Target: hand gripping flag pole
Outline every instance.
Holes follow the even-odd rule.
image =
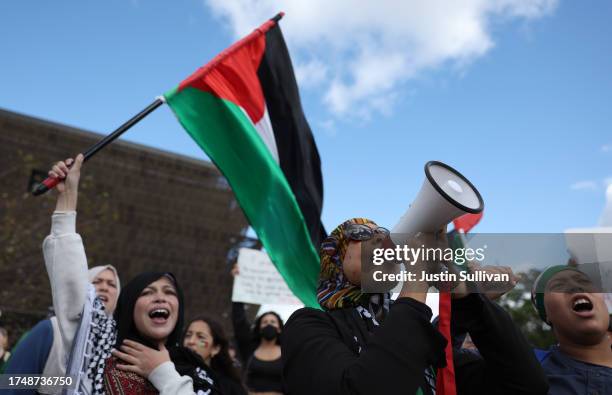
[[[164,103],[163,98],[158,98],[144,109],[133,117],[127,121],[114,131],[90,147],[84,154],[84,161],[86,161],[129,129]],[[60,178],[47,177],[47,178],[33,188],[32,193],[35,197],[41,195],[54,188],[61,180]]]
[[[127,121],[114,131],[92,146],[84,152],[84,161],[88,160],[100,150],[108,145],[141,120],[163,104],[165,100],[163,96],[158,98],[143,110]],[[47,177],[47,178],[33,188],[31,193],[35,196],[41,195],[54,188],[62,180],[58,178]],[[282,11],[270,20],[276,23],[285,15]]]

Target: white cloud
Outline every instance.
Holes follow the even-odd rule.
[[[585,180],[579,181],[570,185],[570,189],[575,190],[598,190],[602,187],[609,190],[609,187],[612,186],[612,177],[608,177],[599,181],[591,180]]]
[[[607,152],[611,152],[612,150],[612,145],[610,144],[606,144],[601,147],[601,151],[607,153]]]
[[[333,115],[358,114],[366,119],[371,112],[389,112],[403,84],[425,71],[446,65],[465,67],[495,46],[490,30],[493,21],[500,20],[517,19],[530,21],[550,14],[558,4],[558,0],[384,0],[371,1],[343,0],[328,1],[321,0],[204,0],[217,17],[228,23],[236,37],[241,37],[281,10],[287,13],[281,24],[301,83],[307,81],[303,88],[316,85],[323,88],[322,100],[327,104]]]
[[[317,59],[314,59],[308,62],[296,64],[294,70],[296,78],[300,87],[309,88],[318,86],[327,78],[328,68],[324,63]]]
[[[326,131],[330,136],[335,136],[337,133],[336,125],[334,120],[330,118],[330,119],[325,120],[318,123],[322,130]]]
[[[612,227],[612,181],[608,186],[606,192],[606,204],[602,213],[599,220],[599,226]]]
[[[500,13],[505,13],[513,17],[536,18],[541,17],[553,11],[558,3],[556,0],[545,0],[541,1],[523,0],[498,0],[493,2],[492,6]]]
[[[585,181],[580,181],[573,184],[569,187],[573,190],[595,190],[598,188],[596,182],[591,180],[583,180]]]

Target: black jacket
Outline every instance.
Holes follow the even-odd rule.
[[[445,364],[444,349],[447,341],[430,323],[431,311],[426,305],[410,298],[401,298],[394,302],[386,319],[380,326],[370,330],[353,307],[328,313],[306,307],[294,313],[285,326],[282,348],[284,386],[290,395],[311,394],[416,394],[418,388],[430,393],[425,377],[425,371],[431,366],[436,367]],[[465,298],[452,301],[452,331],[468,331],[483,357],[463,361],[461,355],[455,357],[457,394],[547,394],[548,386],[541,368],[525,339],[504,310],[479,294],[472,294]]]

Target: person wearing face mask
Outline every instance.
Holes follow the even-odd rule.
[[[282,365],[280,341],[283,328],[283,321],[277,313],[271,311],[261,314],[256,320],[250,332],[243,304],[234,302],[232,306],[232,319],[234,330],[234,334],[242,364],[245,368],[245,382],[250,394],[265,395],[278,395],[284,393],[282,381]],[[239,275],[238,268],[234,267],[232,275]]]
[[[114,313],[111,317],[105,312],[103,300],[109,295],[96,296],[93,286],[88,288],[86,267],[87,261],[82,240],[75,230],[78,185],[83,156],[79,155],[76,159],[57,163],[49,173],[51,177],[60,178],[57,188],[59,194],[55,212],[52,217],[51,233],[43,243],[44,260],[51,284],[54,308],[57,314],[61,338],[65,350],[70,350],[70,354],[62,356],[67,363],[65,376],[73,377],[75,386],[63,391],[68,394],[181,394],[214,394],[215,384],[193,358],[195,354],[189,349],[179,346],[182,331],[184,302],[181,289],[173,274],[165,272],[147,272],[139,274],[121,290]]]
[[[7,365],[5,374],[35,374],[54,377],[65,375],[66,364],[65,357],[68,351],[64,347],[57,315],[38,323],[21,340],[14,350],[13,356]],[[104,265],[90,268],[87,274],[88,282],[92,284],[96,293],[103,305],[106,316],[112,316],[116,306],[118,296],[121,288],[118,274],[116,268],[111,265]],[[49,388],[41,387],[37,390],[6,390],[7,394],[32,395],[36,393],[49,394],[55,394],[60,392],[60,388]]]
[[[260,338],[259,344],[246,363],[246,384],[250,394],[267,395],[274,395],[283,394],[281,349],[280,344],[283,321],[277,313],[271,311],[261,314],[254,323],[252,339]]]
[[[284,330],[282,343],[283,377],[287,392],[293,395],[310,394],[326,395],[345,394],[394,394],[419,395],[453,393],[452,388],[436,389],[436,369],[446,364],[445,348],[447,341],[431,324],[432,311],[424,302],[430,285],[424,281],[405,281],[396,301],[391,301],[389,293],[364,293],[361,288],[361,268],[362,242],[369,240],[380,241],[383,246],[391,242],[388,231],[367,218],[354,218],[339,225],[322,244],[319,252],[321,261],[320,281],[316,296],[323,311],[311,308],[298,309],[290,318]],[[463,333],[470,333],[481,355],[466,363],[454,359],[456,394],[545,394],[548,389],[544,375],[528,344],[506,311],[482,295],[467,292],[461,283],[453,290],[451,329]],[[443,231],[435,234],[423,233],[408,242],[412,247],[443,248],[446,238]],[[415,272],[431,269],[425,263],[417,260],[412,267]]]
[[[221,325],[215,320],[209,317],[203,315],[195,318],[188,324],[183,339],[183,346],[192,350],[201,358],[203,363],[209,368],[211,373],[218,385],[220,392],[225,395],[246,395],[246,392],[242,385],[241,381],[240,374],[234,365],[229,353],[229,342],[225,334]]]
[[[550,267],[543,271],[534,282],[532,290],[532,302],[541,319],[551,327],[559,344],[546,351],[535,350],[550,384],[550,394],[558,395],[575,394],[612,394],[612,340],[609,335],[611,322],[603,294],[595,288],[587,275],[575,267],[560,265]]]

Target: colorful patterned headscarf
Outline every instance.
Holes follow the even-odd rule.
[[[319,286],[317,290],[317,296],[320,306],[325,310],[332,310],[347,307],[354,307],[363,305],[369,301],[370,295],[362,293],[360,287],[350,283],[346,278],[343,271],[343,261],[350,239],[345,235],[346,228],[352,224],[367,224],[377,226],[375,222],[365,218],[354,218],[344,222],[332,231],[330,236],[323,241],[319,253],[320,257],[321,267]]]

